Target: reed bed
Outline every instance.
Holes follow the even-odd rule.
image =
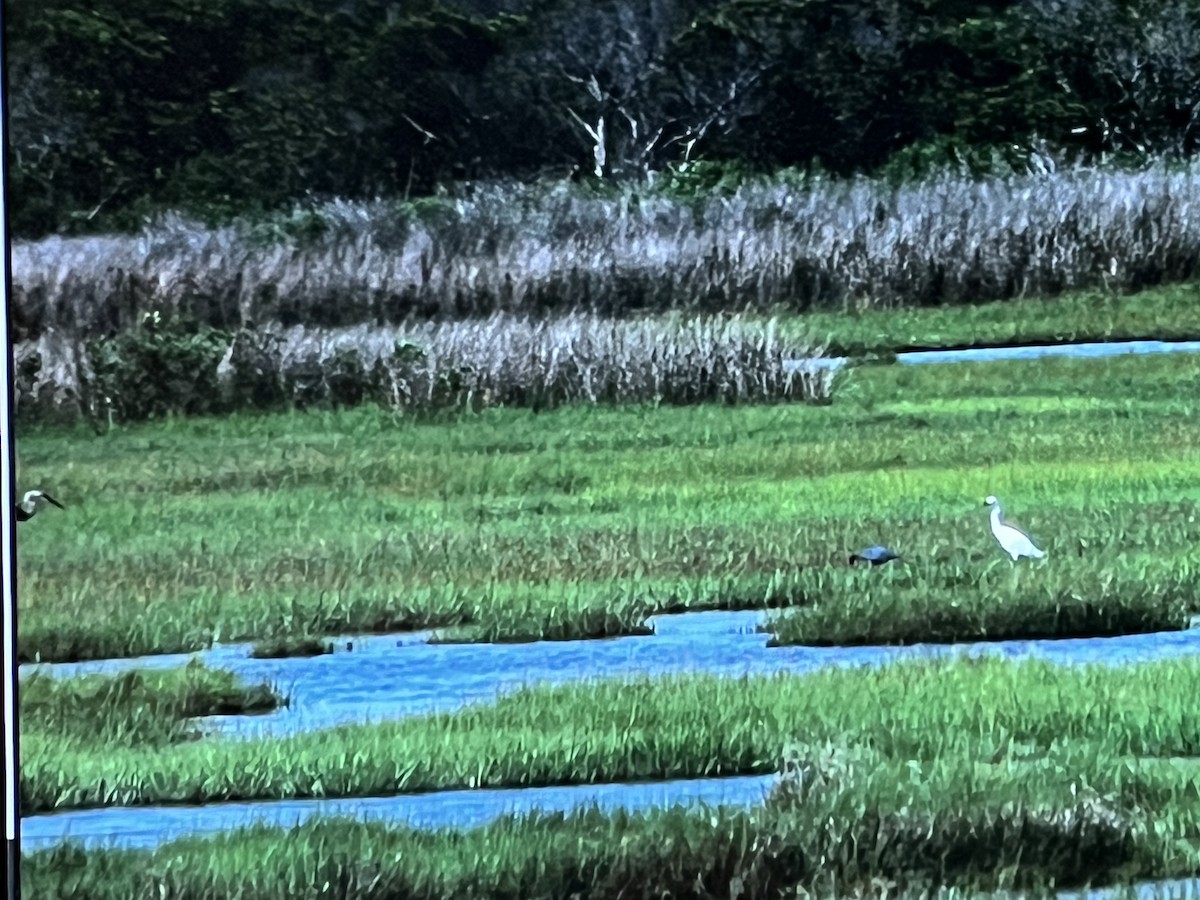
[[[589,633],[599,610],[618,611],[631,624],[656,611],[811,604],[864,591],[883,603],[881,572],[850,572],[846,556],[871,543],[890,543],[911,562],[930,565],[926,580],[967,576],[958,588],[940,586],[938,596],[953,601],[955,590],[1014,603],[1024,590],[1066,590],[1102,571],[1190,579],[1190,555],[1200,537],[1196,480],[1200,359],[1159,357],[955,366],[865,368],[832,407],[566,408],[542,413],[488,410],[468,426],[403,420],[370,409],[167,422],[116,430],[102,437],[50,431],[21,438],[22,481],[49,489],[68,509],[48,509],[21,530],[19,648],[23,659],[70,660],[194,650],[220,642],[478,626],[505,640]],[[1007,561],[989,533],[982,498],[998,494],[1015,523],[1028,529],[1050,553],[1043,577],[1022,569],[1019,590],[985,569]]]
[[[1200,244],[1197,168],[1159,163],[1134,172],[1073,168],[1046,174],[976,180],[947,174],[903,187],[870,180],[825,181],[784,176],[747,183],[732,193],[684,200],[633,187],[601,195],[574,185],[477,184],[454,195],[414,204],[331,202],[301,216],[320,224],[321,236],[306,241],[265,239],[261,226],[210,228],[168,217],[136,235],[45,239],[13,246],[15,321],[20,339],[32,340],[52,329],[76,336],[95,336],[130,327],[155,309],[223,329],[273,322],[328,327],[429,317],[460,318],[503,310],[537,315],[578,310],[615,314],[634,311],[907,306],[1043,295],[1096,285],[1125,290],[1192,277]]]
[[[389,407],[400,410],[461,406],[471,408],[498,405],[547,409],[574,403],[660,403],[684,405],[706,402],[749,403],[789,401],[828,402],[832,397],[838,368],[823,363],[823,348],[811,338],[781,333],[776,319],[761,321],[736,317],[664,317],[621,320],[574,312],[547,320],[496,313],[482,320],[414,324],[402,327],[359,326],[340,330],[314,330],[299,326],[275,334],[256,332],[247,338],[260,349],[267,340],[277,347],[269,360],[255,359],[255,370],[279,373],[276,384],[249,384],[237,365],[249,355],[234,342],[223,363],[228,380],[245,389],[296,395],[314,391],[337,395],[329,371],[334,360],[349,370],[342,378],[370,383]],[[300,383],[307,368],[327,383],[319,387]]]
[[[372,401],[401,414],[511,406],[543,410],[570,404],[829,403],[840,380],[840,362],[825,359],[822,346],[795,327],[782,331],[775,319],[669,316],[625,321],[578,312],[543,320],[497,312],[483,320],[330,329],[268,326],[228,334],[212,331],[198,336],[152,319],[136,330],[81,346],[58,335],[43,337],[18,352],[18,399],[23,419],[68,418],[81,413],[98,426],[171,414],[221,413],[239,409],[357,405]]]
[[[1200,772],[1200,714],[1194,705],[1200,666],[1189,658],[1120,667],[1101,665],[1057,666],[1035,659],[1019,661],[982,657],[903,661],[884,667],[827,668],[803,675],[739,677],[692,675],[609,679],[555,686],[532,685],[502,696],[496,702],[376,724],[348,725],[290,736],[241,741],[203,740],[151,748],[106,742],[82,747],[35,731],[23,744],[22,809],[32,812],[84,807],[319,797],[378,796],[429,790],[579,784],[775,773],[787,746],[849,745],[920,770],[922,779],[945,777],[947,792],[957,782],[965,797],[986,795],[1024,767],[1058,782],[1147,798],[1166,810],[1196,788]],[[956,774],[990,762],[1010,766],[999,771],[985,769],[960,783]],[[894,802],[903,803],[904,786],[892,784]],[[889,782],[871,789],[877,797]]]

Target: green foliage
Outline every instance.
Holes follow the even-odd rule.
[[[664,195],[688,199],[695,199],[732,194],[751,177],[745,166],[734,162],[720,162],[700,160],[693,162],[685,162],[668,167],[654,187]]]
[[[1026,166],[1030,154],[1058,160],[1116,154],[1189,156],[1197,147],[1192,71],[1200,60],[1200,17],[1186,4],[1156,0],[1131,5],[1113,0],[1069,5],[945,0],[860,0],[836,4],[773,0],[667,0],[663,2],[523,2],[504,13],[436,0],[405,4],[363,0],[351,11],[312,0],[267,5],[255,0],[52,0],[16,0],[10,26],[17,89],[13,99],[15,229],[19,235],[136,227],[145,216],[178,206],[216,220],[276,210],[316,197],[395,197],[407,200],[463,178],[575,172],[587,180],[596,164],[595,123],[604,118],[602,181],[662,171],[679,192],[725,191],[736,177],[694,169],[698,161],[732,171],[793,166],[836,172],[918,172],[940,161],[947,148],[973,171]]]
[[[91,418],[98,420],[109,414],[121,421],[146,419],[175,414],[210,414],[221,410],[216,368],[229,343],[229,335],[211,328],[193,329],[154,312],[146,315],[139,327],[88,342],[86,348],[92,373],[87,389],[91,402]]]

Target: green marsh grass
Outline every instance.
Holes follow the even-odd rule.
[[[1125,566],[1096,565],[1083,553],[1107,555],[1107,546],[1088,546],[1085,538],[1077,538],[1076,555],[1041,561],[999,559],[985,567],[971,568],[918,560],[877,571],[809,572],[808,594],[821,599],[810,606],[778,615],[764,628],[774,634],[767,646],[807,645],[824,646],[880,645],[1018,639],[1099,637],[1187,629],[1192,614],[1200,610],[1200,570],[1185,561],[1153,564],[1144,556],[1126,554]]]
[[[525,691],[458,734],[503,721],[535,741],[526,714],[539,715],[538,735],[552,734],[584,706],[603,717],[589,734],[627,731],[632,742],[650,743],[666,731],[717,724],[711,745],[740,741],[755,718],[774,717],[768,729],[788,733],[769,755],[768,771],[782,771],[782,780],[763,806],[747,810],[705,809],[603,814],[596,810],[511,817],[469,831],[424,832],[337,820],[315,821],[293,830],[256,826],[211,839],[183,839],[155,851],[84,851],[69,847],[26,856],[30,884],[54,886],[55,896],[108,898],[135,879],[177,897],[200,896],[216,882],[242,897],[258,897],[287,884],[290,896],[321,896],[335,883],[344,897],[564,896],[725,896],[776,896],[784,889],[825,896],[873,896],[870,888],[894,890],[1023,888],[1038,893],[1049,888],[1180,876],[1198,871],[1200,723],[1192,703],[1200,672],[1194,660],[1175,660],[1132,667],[1060,667],[1039,661],[992,660],[905,663],[878,669],[833,669],[809,675],[726,680],[688,677]],[[513,733],[499,728],[497,748]],[[575,724],[571,740],[587,743]]]
[[[204,740],[156,748],[119,745],[67,746],[36,732],[23,742],[22,808],[32,812],[76,807],[382,795],[432,790],[600,783],[778,772],[785,748],[835,745],[862,748],[902,768],[914,762],[930,778],[932,773],[974,772],[1001,763],[1133,797],[1152,796],[1162,809],[1190,809],[1184,798],[1200,787],[1200,711],[1194,701],[1200,686],[1200,663],[1187,658],[1127,666],[1059,666],[1036,660],[955,659],[907,660],[887,666],[819,669],[811,673],[736,678],[701,675],[624,678],[556,686],[530,685],[487,704],[399,720],[247,741]],[[982,784],[964,776],[963,791],[984,791]],[[998,789],[1006,776],[989,769]]]
[[[219,642],[469,626],[500,639],[535,638],[544,633],[588,635],[596,609],[613,610],[634,627],[652,612],[696,608],[808,605],[817,599],[801,589],[812,570],[843,571],[847,554],[873,542],[890,543],[907,557],[975,573],[1004,558],[989,533],[982,498],[993,492],[1049,552],[1048,569],[1084,550],[1073,571],[1138,571],[1151,559],[1185,578],[1199,534],[1200,358],[1161,357],[859,368],[834,406],[564,409],[543,413],[493,409],[467,421],[417,422],[370,409],[164,421],[94,435],[82,429],[41,428],[21,434],[21,483],[42,485],[69,507],[45,512],[20,532],[20,657],[48,661],[189,651]],[[572,632],[567,608],[581,611]]]
[[[85,851],[71,846],[26,855],[24,863],[28,886],[50,896],[95,900],[147,894],[183,898],[209,897],[215,884],[227,895],[245,898],[287,897],[409,898],[428,900],[467,896],[493,898],[686,898],[861,897],[904,896],[955,900],[991,890],[1021,888],[1031,896],[1052,897],[1050,888],[1124,880],[1165,870],[1163,841],[1099,798],[1065,795],[1062,810],[1041,807],[1044,785],[1025,775],[1022,783],[992,798],[959,795],[940,803],[921,793],[901,808],[870,795],[867,776],[842,793],[809,790],[802,799],[784,794],[753,811],[706,809],[604,814],[593,808],[570,813],[512,816],[466,832],[430,832],[336,819],[311,822],[290,830],[259,825],[209,839],[183,838],[154,851]]]
[[[19,695],[23,739],[85,749],[99,745],[151,748],[193,739],[198,735],[189,720],[196,717],[266,712],[287,704],[287,700],[268,684],[248,685],[228,671],[209,669],[197,660],[174,670],[136,670],[116,675],[87,675],[62,678],[35,672],[21,678]]]
[[[830,898],[904,896],[942,900],[986,896],[985,891],[1021,887],[1028,897],[1051,897],[1050,878],[1061,886],[1106,881],[1155,868],[1148,858],[1153,842],[1124,828],[1096,821],[1085,811],[1062,823],[1033,811],[999,811],[979,803],[925,822],[914,816],[867,815],[856,821],[820,821],[821,806],[813,806],[751,813],[708,810],[606,815],[596,810],[509,818],[466,833],[427,832],[335,819],[306,824],[291,830],[259,826],[212,838],[179,840],[155,851],[87,850],[68,847],[26,855],[23,874],[37,895],[86,900],[148,895],[188,898],[212,897],[213,885],[222,885],[219,896],[312,898],[325,897],[437,900],[468,896],[484,898],[575,898],[649,900],[666,896],[703,900],[732,896],[752,900],[785,896]]]

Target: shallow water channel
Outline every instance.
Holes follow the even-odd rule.
[[[1010,641],[943,646],[827,648],[765,647],[769,636],[756,630],[767,614],[759,611],[717,611],[653,617],[654,635],[595,640],[496,645],[476,644],[451,645],[427,644],[427,634],[338,638],[335,652],[318,658],[259,660],[248,658],[249,645],[222,646],[196,654],[21,667],[57,675],[179,665],[196,656],[212,666],[232,670],[251,682],[272,681],[291,698],[289,707],[263,715],[205,718],[200,724],[217,739],[240,739],[265,734],[284,734],[353,722],[379,721],[491,700],[522,685],[681,672],[706,672],[729,676],[780,671],[805,671],[828,665],[871,665],[911,656],[990,653],[1013,657],[1031,655],[1066,663],[1103,662],[1112,665],[1200,652],[1200,629],[1109,638]],[[642,784],[447,792],[386,798],[217,804],[197,807],[144,807],[60,812],[22,818],[22,846],[34,850],[69,838],[91,844],[148,846],[180,835],[213,832],[257,822],[288,824],[317,813],[335,813],[428,827],[477,825],[510,811],[564,810],[595,802],[606,808],[640,809],[683,803],[744,806],[761,801],[772,779],[755,777]]]
[[[975,362],[1017,361],[1056,357],[1080,359],[1093,359],[1127,355],[1152,355],[1168,353],[1200,353],[1200,341],[1135,340],[1018,346],[903,351],[896,354],[895,361],[899,364],[912,365]],[[851,357],[823,357],[813,360],[788,360],[783,363],[784,371],[800,371],[806,369],[839,368],[853,361]]]
[[[206,718],[200,724],[215,739],[236,739],[395,718],[493,700],[501,693],[532,683],[561,683],[595,678],[697,672],[727,675],[811,670],[825,665],[875,665],[906,656],[991,653],[1012,657],[1032,655],[1063,663],[1105,662],[1113,665],[1200,652],[1200,629],[1112,638],[1012,641],[945,646],[829,648],[766,648],[768,636],[756,630],[766,615],[760,611],[691,613],[651,618],[655,635],[598,640],[500,645],[428,645],[428,633],[334,638],[335,653],[314,658],[249,659],[249,645],[225,645],[199,653],[81,663],[22,666],[22,674],[35,670],[57,675],[178,666],[197,656],[212,666],[232,670],[251,682],[272,681],[290,698],[290,707],[263,715]],[[68,811],[22,818],[22,848],[33,851],[68,839],[101,846],[152,846],[182,835],[212,833],[255,823],[293,824],[314,815],[340,815],[427,827],[473,827],[510,812],[565,811],[585,805],[633,810],[680,804],[747,806],[762,801],[775,776],[506,790],[451,791],[381,798],[264,802]],[[896,362],[910,364],[1031,359],[1049,356],[1092,358],[1130,354],[1200,352],[1200,342],[1135,341],[899,353]],[[1200,882],[1174,882],[1172,895],[1200,896]],[[838,367],[847,361],[839,358],[821,361]],[[1163,887],[1146,885],[1143,897]]]

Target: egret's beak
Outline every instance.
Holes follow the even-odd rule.
[[[42,492],[42,497],[55,506],[61,509],[65,509],[65,507],[55,499],[44,492]]]

